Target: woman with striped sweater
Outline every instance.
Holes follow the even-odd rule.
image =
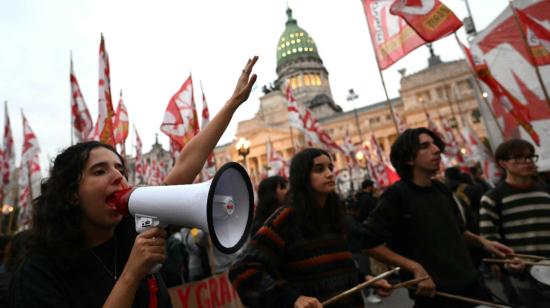
[[[335,188],[334,167],[330,155],[323,150],[312,148],[299,152],[292,160],[290,170],[290,185],[286,205],[276,210],[251,239],[246,251],[232,267],[229,276],[241,299],[245,305],[252,307],[322,307],[320,302],[357,285],[362,280],[347,246],[343,233],[342,214]],[[365,307],[359,292],[341,300],[334,306],[351,307]],[[385,280],[378,284],[383,290],[381,295],[388,295],[389,285]]]

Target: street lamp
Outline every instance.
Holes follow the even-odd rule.
[[[250,141],[246,139],[241,137],[237,142],[235,146],[238,153],[240,155],[243,157],[245,169],[247,169],[247,166],[246,157],[250,152]]]
[[[365,167],[365,162],[366,158],[364,153],[362,151],[358,151],[355,155],[355,157],[360,167],[363,168]]]
[[[363,143],[363,138],[362,133],[360,127],[358,115],[357,111],[353,102],[355,100],[359,97],[358,96],[354,91],[354,89],[349,89],[348,93],[347,100],[351,102],[353,106],[355,119],[358,133],[360,138],[361,143]]]

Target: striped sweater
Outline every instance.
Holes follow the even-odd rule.
[[[322,301],[359,284],[359,275],[343,235],[334,233],[324,234],[314,237],[303,237],[297,225],[295,210],[289,207],[282,207],[275,212],[251,239],[246,251],[232,267],[229,273],[229,277],[244,304],[251,307],[292,307],[296,299],[301,295],[315,297]],[[356,293],[336,303],[335,307],[364,307],[360,293]]]
[[[513,248],[516,252],[539,255],[550,257],[550,195],[547,189],[541,183],[526,189],[516,187],[504,182],[486,193],[481,199],[480,218],[480,231],[482,235],[490,239],[499,241]]]

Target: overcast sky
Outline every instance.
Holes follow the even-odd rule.
[[[212,117],[232,93],[236,80],[248,58],[257,54],[260,58],[254,70],[258,75],[257,86],[252,96],[236,113],[220,144],[231,141],[235,134],[238,121],[251,118],[257,112],[262,86],[276,79],[276,44],[285,27],[287,1],[299,25],[313,37],[328,72],[334,100],[346,110],[353,108],[346,101],[348,88],[354,88],[359,97],[355,102],[357,107],[385,100],[370,41],[361,0],[233,0],[159,0],[155,1],[125,0],[0,0],[0,99],[1,103],[0,126],[4,125],[3,102],[7,99],[18,162],[21,151],[22,129],[20,110],[24,112],[39,141],[42,150],[41,159],[44,171],[46,161],[70,144],[70,91],[69,74],[70,54],[72,50],[75,72],[94,122],[97,116],[98,55],[100,32],[104,34],[111,67],[111,88],[115,109],[119,99],[118,94],[122,88],[131,124],[136,126],[148,152],[157,132],[161,143],[168,145],[168,139],[159,129],[167,103],[192,71],[195,84],[195,101],[200,115],[201,103],[198,81],[202,81]],[[427,66],[428,48],[421,47],[383,72],[391,98],[399,94],[399,68],[406,68],[409,74]],[[471,11],[478,30],[482,29],[508,5],[508,0],[470,0]],[[449,37],[434,43],[436,53],[445,61],[460,59],[462,55],[453,38]],[[464,0],[442,0],[461,19],[467,15]],[[132,132],[127,141],[127,149],[134,144]],[[464,29],[459,29],[459,36],[465,41]]]

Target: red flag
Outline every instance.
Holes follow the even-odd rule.
[[[404,132],[407,128],[406,124],[404,122],[402,116],[397,112],[399,111],[395,110],[394,111],[393,115],[394,113],[395,122],[397,123],[398,131],[400,134]]]
[[[81,92],[77,79],[74,73],[72,57],[71,56],[70,67],[70,73],[71,95],[71,123],[73,131],[73,134],[77,142],[87,141],[92,131],[93,127],[93,122],[91,116]]]
[[[3,137],[3,156],[2,163],[3,163],[1,176],[2,190],[6,190],[4,193],[5,198],[9,193],[7,190],[9,186],[15,165],[15,160],[14,143],[8,111],[7,102],[5,102],[5,117]]]
[[[391,6],[390,12],[403,18],[407,23],[421,38],[427,42],[435,41],[456,31],[462,26],[462,22],[456,17],[454,13],[438,0],[418,0],[414,1],[408,0],[395,0]]]
[[[459,43],[470,65],[474,70],[478,78],[488,86],[496,99],[503,107],[514,119],[519,125],[523,127],[537,145],[540,146],[540,139],[537,133],[534,129],[531,123],[531,116],[527,107],[521,103],[496,80],[489,69],[487,63],[471,52],[470,49],[465,46],[459,41]]]
[[[122,89],[120,92],[120,99],[117,108],[114,120],[114,130],[115,140],[116,144],[121,144],[124,149],[124,144],[128,136],[129,126],[129,121],[127,109],[123,102],[122,93]]]
[[[293,95],[292,90],[290,84],[288,84],[286,89],[287,107],[288,113],[288,117],[290,126],[294,127],[301,131],[305,132],[303,117],[303,116],[297,106],[295,98]]]
[[[368,24],[373,47],[375,51],[379,66],[382,70],[387,68],[413,50],[426,43],[401,17],[390,14],[390,10],[393,0],[363,0],[364,9]]]
[[[201,176],[203,181],[209,180],[214,177],[216,171],[215,156],[213,151],[208,156],[204,166],[201,172]],[[209,116],[209,111],[201,81],[202,103],[202,113],[201,111],[202,118],[202,122],[201,129],[204,129],[208,125],[210,121]]]
[[[344,152],[345,156],[345,159],[348,166],[352,166],[355,162],[356,164],[356,159],[355,155],[357,151],[352,141],[351,137],[349,133],[349,129],[347,128],[346,128],[344,140],[344,144],[342,148]]]
[[[36,137],[23,113],[22,112],[23,130],[23,144],[22,149],[19,179],[19,202],[20,210],[18,220],[19,230],[27,229],[30,225],[31,219],[31,214],[32,200],[33,196],[39,195],[39,191],[33,191],[33,187],[39,189],[38,183],[41,177],[39,158],[40,148]]]
[[[142,142],[137,130],[135,126],[134,125],[134,129],[136,138],[136,143],[135,147],[136,149],[135,168],[136,183],[141,183],[143,182],[143,178],[145,174],[144,165],[142,155]]]
[[[170,100],[166,109],[163,121],[160,128],[162,132],[163,132],[170,137],[172,147],[175,152],[180,152],[188,141],[199,132],[198,119],[193,93],[192,77],[190,75],[178,91],[173,96]]]
[[[526,36],[528,45],[531,50],[531,54],[532,54],[536,65],[540,66],[550,64],[550,31],[537,20],[531,17],[523,11],[515,8],[523,32]]]
[[[270,138],[268,136],[268,140],[266,142],[266,158],[268,167],[268,176],[281,175],[279,176],[288,177],[288,167],[289,169],[288,163],[284,160],[282,156],[278,154],[272,145]]]
[[[376,181],[379,187],[386,187],[392,184],[399,179],[399,177],[393,168],[389,164],[386,157],[378,143],[374,135],[371,135],[371,139],[370,144],[376,154],[378,161],[377,163],[373,165],[373,173],[375,174],[374,178]]]
[[[540,146],[540,139],[537,133],[534,129],[531,123],[531,117],[528,108],[517,100],[514,96],[501,85],[496,79],[490,75],[482,79],[489,87],[495,96],[502,105],[507,112],[510,113],[520,126],[522,126],[536,144],[538,146]]]
[[[110,71],[108,55],[105,46],[103,35],[101,35],[101,39],[99,53],[99,83],[98,106],[98,117],[93,134],[93,139],[98,140],[103,143],[108,144],[114,147],[115,146],[115,142],[113,130],[113,124],[114,110],[112,102],[110,86]]]

